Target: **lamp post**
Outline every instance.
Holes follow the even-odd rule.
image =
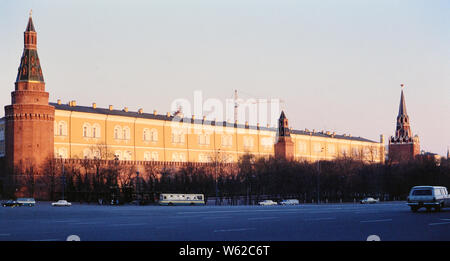
[[[319,160],[317,162],[317,203],[320,204],[320,157]],[[320,152],[321,154],[324,150],[324,147],[321,147]]]
[[[218,205],[218,179],[217,181],[218,175],[218,165],[220,149],[219,148],[215,159],[215,204]]]
[[[139,205],[139,183],[138,185],[139,179],[139,171],[137,171],[136,174],[136,204]]]
[[[64,160],[61,155],[60,158],[62,162],[62,174],[61,178],[62,184],[62,200],[64,200],[65,194],[64,196],[66,181],[65,173],[64,164]]]
[[[317,204],[320,204],[320,160],[318,160],[317,163]]]

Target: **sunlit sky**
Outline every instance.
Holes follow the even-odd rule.
[[[13,89],[23,48],[23,32],[26,26],[30,9],[38,36],[38,53],[51,102],[76,100],[78,105],[90,106],[95,101],[100,108],[112,105],[119,110],[126,106],[135,111],[142,107],[146,113],[155,109],[162,114],[170,111],[172,101],[181,98],[193,101],[194,91],[201,91],[204,99],[231,99],[236,88],[243,99],[276,98],[283,100],[282,105],[293,129],[325,130],[346,133],[378,141],[381,133],[388,137],[394,134],[400,98],[400,84],[405,83],[405,96],[412,132],[420,137],[421,149],[445,155],[450,141],[450,1],[388,0],[308,0],[197,0],[99,1],[52,0],[26,1],[4,0],[0,2],[0,105],[10,104],[10,93]]]

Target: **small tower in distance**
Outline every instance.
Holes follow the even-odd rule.
[[[406,161],[413,160],[420,152],[420,147],[419,138],[417,135],[413,136],[410,125],[410,121],[407,112],[406,108],[406,104],[403,91],[404,86],[405,85],[401,84],[401,97],[400,101],[399,110],[396,122],[396,127],[395,136],[391,136],[389,140],[389,161],[393,163],[398,163]]]
[[[293,159],[294,157],[294,144],[290,135],[288,120],[284,112],[282,110],[279,120],[277,137],[277,141],[274,145],[274,150],[276,159],[277,158],[283,158],[289,160]]]

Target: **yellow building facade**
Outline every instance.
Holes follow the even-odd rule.
[[[125,109],[117,110],[112,107],[106,108],[97,108],[95,104],[91,106],[77,106],[74,100],[66,104],[59,102],[49,104],[55,107],[54,138],[54,152],[56,158],[91,159],[95,158],[104,159],[114,159],[130,161],[196,162],[217,162],[230,163],[237,162],[241,156],[248,153],[260,157],[274,156],[274,145],[277,140],[277,129],[257,126],[251,126],[234,123],[208,121],[204,119],[186,118],[171,114],[161,115],[157,113],[132,112]],[[358,137],[354,137],[327,132],[291,130],[291,136],[294,143],[294,158],[298,160],[314,161],[321,160],[332,160],[342,157],[351,157],[371,163],[383,163],[385,157],[383,137],[377,142]]]

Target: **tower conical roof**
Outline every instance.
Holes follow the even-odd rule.
[[[29,31],[34,32],[35,32],[35,30],[31,15],[30,15],[26,29],[26,31],[31,32]]]
[[[16,82],[33,81],[44,82],[42,71],[36,47],[37,37],[31,16],[30,15],[26,29],[24,33],[24,50],[22,56],[20,65],[18,71]]]
[[[401,94],[401,98],[399,108],[399,115],[398,113],[399,117],[401,115],[407,115],[406,105],[403,91],[402,89]]]

